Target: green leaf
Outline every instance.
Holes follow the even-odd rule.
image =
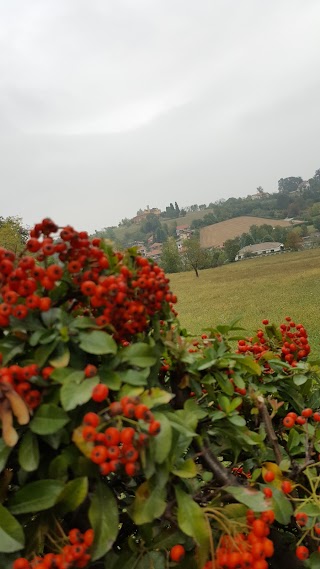
[[[174,397],[174,395],[158,387],[154,387],[147,390],[142,393],[140,397],[142,403],[144,403],[147,407],[151,409],[156,406],[166,404],[170,402]]]
[[[70,381],[66,382],[62,387],[60,393],[60,398],[62,406],[65,411],[69,411],[87,402],[91,399],[93,388],[99,383],[99,379],[96,375],[95,377],[86,379],[80,384]]]
[[[169,454],[171,448],[172,440],[172,428],[170,422],[164,414],[160,413],[155,413],[154,415],[156,420],[160,421],[161,427],[159,434],[153,439],[153,444],[155,451],[154,457],[155,461],[160,464],[163,463]]]
[[[130,510],[130,514],[134,522],[138,525],[152,522],[156,518],[161,517],[166,507],[166,492],[164,487],[149,480],[141,484],[137,490],[135,498]]]
[[[208,412],[201,407],[194,399],[189,399],[185,402],[184,407],[185,411],[189,412],[187,413],[192,413],[198,419],[196,420],[200,420],[204,418],[208,415]]]
[[[293,376],[293,383],[298,386],[305,384],[307,382],[308,378],[307,376],[300,374],[298,374]]]
[[[30,431],[27,431],[23,436],[19,449],[18,456],[20,466],[27,472],[31,472],[35,471],[38,467],[40,458],[38,441],[36,436]]]
[[[99,368],[99,374],[101,382],[106,385],[112,390],[118,391],[121,387],[121,379],[119,375],[115,372],[109,369],[102,366],[100,367]]]
[[[79,370],[76,370],[70,367],[66,367],[68,368],[57,368],[51,373],[50,378],[62,384],[70,380],[74,381],[75,383],[79,383],[83,380],[85,376],[83,371]]]
[[[87,477],[76,478],[68,482],[59,497],[58,502],[56,506],[59,515],[63,516],[69,512],[73,511],[81,505],[85,499],[88,493],[88,481]]]
[[[226,414],[222,411],[218,410],[211,413],[210,414],[210,418],[211,422],[214,422],[221,419],[226,417]]]
[[[58,455],[50,462],[49,469],[48,473],[49,473],[50,478],[57,479],[64,481],[68,480],[68,472],[69,464],[67,460],[64,456],[60,455]]]
[[[37,434],[41,435],[45,435],[54,434],[65,426],[70,420],[68,416],[65,411],[56,405],[52,404],[42,404],[36,412],[30,424],[31,431]]]
[[[193,430],[191,430],[183,419],[176,413],[171,412],[167,412],[166,415],[167,417],[170,421],[172,427],[184,435],[192,437],[197,436],[197,433]]]
[[[49,359],[49,364],[55,368],[64,368],[68,366],[70,359],[70,351],[68,347],[65,343],[60,342],[57,346],[50,360]]]
[[[10,553],[15,552],[20,550],[24,547],[25,543],[25,538],[23,530],[21,526],[18,522],[4,506],[0,503],[0,552],[5,553]]]
[[[177,476],[181,478],[194,478],[197,474],[197,469],[196,465],[193,460],[190,458],[188,459],[180,462],[178,466],[171,470],[172,473]]]
[[[0,474],[6,466],[7,460],[12,450],[12,447],[8,447],[4,442],[1,436],[0,441]]]
[[[48,359],[55,349],[57,345],[57,341],[55,341],[50,344],[43,345],[37,348],[34,353],[34,360],[36,364],[40,367],[42,367],[46,364]]]
[[[129,369],[122,371],[118,371],[118,376],[119,376],[122,383],[125,383],[129,385],[136,386],[146,386],[148,382],[147,383],[147,378],[149,374],[149,370],[147,367],[147,375],[145,372],[146,370],[138,371],[133,369]]]
[[[273,493],[272,498],[272,508],[274,512],[276,521],[281,524],[285,525],[289,524],[291,517],[293,514],[293,508],[291,503],[282,491],[278,489],[273,487],[272,490]]]
[[[262,512],[268,510],[269,508],[268,504],[266,503],[264,493],[248,488],[230,486],[223,488],[226,492],[233,495],[236,499],[239,502],[246,505],[247,507],[252,509],[256,512]]]
[[[113,354],[117,354],[117,344],[110,335],[103,331],[99,330],[95,330],[90,332],[83,332],[79,334],[80,340],[80,348],[84,351],[88,353],[98,355]]]
[[[304,504],[302,510],[305,513],[310,517],[318,517],[319,515],[319,505],[318,505],[314,503],[311,502]]]
[[[125,348],[121,351],[121,361],[127,362],[131,365],[143,368],[152,366],[156,363],[157,357],[154,348],[147,344],[143,343],[137,343],[129,346]]]
[[[9,500],[9,509],[14,514],[18,514],[33,513],[45,510],[52,507],[54,505],[64,486],[63,482],[56,480],[46,479],[27,484],[15,493]]]
[[[178,524],[181,530],[187,535],[194,539],[198,547],[199,566],[203,566],[208,558],[209,546],[209,530],[210,526],[207,522],[203,509],[194,501],[192,497],[177,486],[175,489],[178,508],[177,514]]]
[[[23,353],[25,349],[25,342],[21,342],[21,340],[15,337],[10,336],[8,337],[4,337],[0,342],[0,351],[3,357],[2,364],[7,365],[10,361],[12,359],[17,355]]]
[[[95,536],[92,548],[92,560],[94,561],[102,556],[110,550],[118,534],[119,526],[119,516],[117,503],[113,494],[109,488],[100,481],[91,500],[91,505],[89,509],[89,520],[92,528],[93,528]]]
[[[230,422],[234,425],[237,426],[242,427],[246,425],[246,421],[245,421],[244,417],[240,416],[239,414],[235,414],[227,417],[229,421]]]
[[[73,321],[73,326],[79,329],[98,328],[95,322],[95,319],[89,317],[79,316]]]

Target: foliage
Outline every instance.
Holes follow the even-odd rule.
[[[10,217],[6,218],[0,218],[0,247],[12,250],[16,253],[22,252],[28,234],[26,229],[22,226],[22,219],[17,217]]]
[[[198,236],[194,236],[189,239],[185,240],[184,249],[184,255],[187,267],[191,266],[195,273],[197,277],[199,276],[198,271],[199,269],[208,267],[210,260],[210,254],[205,250],[201,248],[200,244],[200,240]]]
[[[236,322],[210,329],[198,339],[181,329],[174,310],[176,299],[161,268],[132,252],[118,253],[97,238],[90,240],[85,232],[77,232],[71,227],[59,228],[48,218],[33,229],[22,256],[1,250],[0,414],[3,428],[0,443],[0,558],[3,569],[60,569],[122,567],[165,569],[170,561],[184,567],[214,569],[237,567],[266,568],[275,550],[288,539],[292,542],[280,567],[295,567],[296,560],[310,555],[307,568],[319,565],[319,477],[320,427],[319,366],[308,359],[310,349],[306,328],[288,318],[279,326],[265,321],[254,337],[246,338]]]
[[[174,273],[179,272],[182,268],[182,260],[178,250],[176,242],[173,237],[169,237],[163,245],[161,257],[161,264],[165,272],[170,273]]]

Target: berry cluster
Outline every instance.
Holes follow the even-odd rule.
[[[87,530],[83,535],[78,529],[75,528],[70,531],[68,536],[69,540],[69,544],[65,545],[61,550],[59,554],[48,553],[42,557],[38,556],[29,561],[25,558],[19,558],[14,561],[13,565],[13,569],[81,569],[87,567],[91,557],[88,551],[93,542],[94,537],[94,533],[92,529]]]
[[[271,350],[278,353],[282,360],[296,368],[297,362],[307,357],[310,351],[310,346],[308,342],[308,336],[306,331],[302,324],[296,324],[288,315],[285,319],[285,323],[281,324],[275,334],[270,334],[272,328],[270,327],[264,331],[261,329],[257,331],[256,337],[247,339],[247,340],[242,339],[238,341],[238,353],[252,353],[256,360],[262,358],[265,353]],[[269,321],[266,319],[262,321],[265,327],[269,326]],[[264,367],[269,368],[267,361]]]
[[[149,436],[154,436],[158,434],[160,430],[160,423],[154,419],[153,415],[147,406],[141,403],[138,397],[123,397],[120,402],[114,402],[109,405],[109,414],[113,417],[122,415],[123,417],[131,420],[142,421],[148,425],[148,432],[142,432],[138,423],[134,426],[122,427],[109,426],[105,430],[100,418],[96,413],[90,412],[85,415],[83,419],[82,437],[86,441],[93,444],[90,454],[91,461],[99,465],[100,471],[102,475],[106,476],[113,472],[121,473],[122,470],[129,476],[135,476],[140,470],[140,451],[148,442]]]
[[[45,219],[31,230],[29,239],[26,244],[26,251],[32,254],[17,258],[13,252],[0,248],[0,310],[0,328],[9,326],[10,316],[23,320],[33,310],[47,311],[56,302],[49,295],[63,279],[68,288],[63,301],[69,303],[73,309],[94,317],[98,326],[107,327],[114,332],[115,338],[120,341],[129,339],[133,335],[145,331],[153,315],[162,310],[164,301],[169,303],[172,309],[177,299],[169,290],[169,281],[160,267],[143,257],[131,255],[125,257],[120,253],[111,251],[105,252],[100,238],[89,239],[87,232],[77,232],[70,225],[60,229],[49,219]]]
[[[31,364],[26,366],[13,365],[0,368],[0,383],[8,384],[12,386],[25,402],[30,409],[35,409],[41,403],[41,394],[39,390],[34,388],[33,384],[29,381],[33,378],[39,376],[40,370],[36,364]]]
[[[264,512],[257,518],[252,510],[248,510],[247,515],[247,519],[248,533],[239,533],[234,536],[224,535],[221,539],[216,551],[214,564],[211,560],[207,562],[204,569],[244,569],[268,569],[268,563],[266,559],[273,556],[274,550],[274,546],[272,541],[267,537],[270,532],[269,526],[274,522],[274,514],[271,510]]]
[[[296,425],[301,426],[307,423],[308,419],[313,419],[314,422],[319,423],[320,421],[320,412],[318,411],[314,412],[311,408],[306,408],[301,411],[301,416],[294,412],[290,412],[285,416],[283,420],[283,424],[285,427],[290,429]]]

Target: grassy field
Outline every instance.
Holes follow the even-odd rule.
[[[174,274],[170,275],[171,288],[178,297],[177,308],[181,324],[191,332],[197,334],[207,327],[229,322],[237,317],[241,317],[241,325],[251,334],[260,326],[263,317],[279,324],[287,314],[297,322],[303,323],[308,332],[313,355],[320,355],[320,313],[319,309],[320,289],[320,249],[313,250],[293,253],[287,253],[255,259],[250,259],[212,269],[200,271],[198,279],[193,272]]]

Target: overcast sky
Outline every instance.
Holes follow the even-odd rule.
[[[133,217],[137,209],[146,206],[163,208],[171,201],[178,201],[179,206],[213,202],[219,199],[255,193],[257,185],[262,185],[266,191],[276,191],[278,178],[294,175],[308,179],[320,165],[320,0],[0,0],[0,216],[19,215],[28,226],[48,215],[60,224],[71,223],[78,229],[93,230],[118,223],[122,217]]]

